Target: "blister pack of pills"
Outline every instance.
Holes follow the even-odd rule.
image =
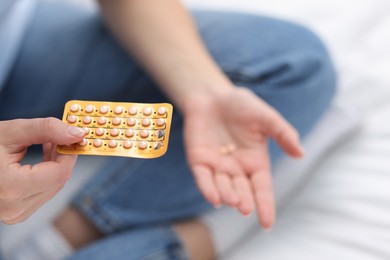
[[[62,120],[70,125],[85,129],[86,134],[85,138],[79,143],[70,145],[60,145],[57,149],[59,153],[68,154],[99,155],[132,157],[141,158],[156,158],[161,156],[167,152],[173,108],[171,104],[165,103],[152,104],[136,103],[108,102],[73,100],[66,103]]]

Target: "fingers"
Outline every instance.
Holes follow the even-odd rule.
[[[197,172],[193,171],[196,177],[196,181],[199,188],[201,192],[205,197],[208,201],[216,207],[219,207],[222,203],[228,205],[228,206],[237,208],[242,214],[246,216],[250,214],[253,210],[254,206],[254,201],[252,192],[249,183],[246,179],[247,177],[243,175],[234,177],[225,173],[212,174],[209,170],[202,172],[199,168]],[[202,175],[197,177],[197,174]]]
[[[218,190],[222,199],[223,203],[229,206],[235,207],[239,204],[240,200],[240,199],[236,192],[232,182],[230,176],[225,173],[218,173],[216,174],[215,175],[215,182]]]
[[[51,161],[39,163],[33,166],[32,167],[29,176],[32,182],[36,183],[37,186],[42,187],[64,183],[69,179],[72,173],[75,164],[77,159],[77,155],[69,155],[59,154],[56,159],[56,161]]]
[[[230,163],[231,169],[225,167],[226,171],[224,172],[219,172],[215,173],[209,168],[201,166],[194,167],[194,174],[199,188],[201,192],[206,198],[210,202],[215,206],[218,206],[222,203],[238,209],[244,216],[250,215],[253,211],[255,207],[254,200],[254,195],[248,178],[238,166]]]
[[[45,143],[47,144],[43,144],[43,161],[54,161],[58,153],[56,151],[56,145],[55,145],[52,143]]]
[[[7,224],[13,224],[23,221],[36,211],[41,206],[55,195],[65,184],[66,180],[70,178],[75,159],[73,156],[61,156],[60,162],[44,162],[39,164],[39,167],[35,168],[30,166],[22,166],[18,172],[12,171],[17,179],[10,183],[13,187],[13,192],[9,192],[9,194],[0,198],[0,220]]]
[[[224,204],[236,208],[245,216],[249,215],[253,211],[254,205],[253,201],[254,201],[253,195],[247,177],[242,169],[238,163],[229,156],[219,160],[218,166],[214,166],[219,168],[219,173],[215,174],[215,180]]]
[[[0,130],[2,135],[8,138],[4,141],[9,145],[16,144],[22,146],[29,146],[33,144],[41,144],[51,142],[55,144],[60,144],[62,145],[75,143],[81,141],[85,134],[84,130],[80,128],[70,126],[55,118],[40,118],[36,119],[20,119],[0,122]]]
[[[266,134],[272,137],[281,147],[285,152],[291,156],[296,157],[302,157],[304,154],[304,150],[300,143],[299,136],[298,132],[277,112],[269,107],[269,111],[266,113],[262,113],[266,115],[264,120],[266,120],[265,125]]]
[[[22,173],[18,175],[24,179],[20,180],[30,184],[29,193],[25,195],[32,195],[38,192],[46,191],[49,187],[56,187],[65,183],[70,178],[75,164],[77,159],[77,155],[67,155],[57,154],[55,161],[48,161],[39,163],[33,166],[22,166]],[[57,153],[54,150],[53,153]]]
[[[61,165],[61,166],[65,166],[66,169],[72,171],[74,167],[78,157],[76,156],[78,155],[70,155],[60,154],[55,150],[52,152],[56,154],[55,159],[55,161]]]
[[[77,156],[71,155],[61,155],[56,152],[56,144],[69,144],[77,142],[82,139],[85,133],[83,129],[69,126],[57,119],[51,118],[44,118],[42,119],[25,119],[5,121],[0,122],[0,131],[3,137],[0,141],[1,151],[5,154],[4,158],[10,160],[6,161],[1,161],[2,175],[2,180],[0,190],[0,220],[10,223],[20,222],[29,216],[39,207],[57,193],[52,191],[48,196],[50,191],[59,190],[65,183],[70,178]],[[33,166],[29,165],[19,165],[20,153],[32,144],[44,144],[44,161]],[[32,198],[44,196],[37,203],[35,199],[23,201],[26,198]],[[19,207],[20,203],[24,205]],[[18,157],[14,156],[18,153]]]
[[[221,199],[218,191],[215,184],[213,174],[211,170],[208,167],[200,165],[192,166],[192,170],[195,177],[195,180],[200,191],[206,199],[208,201],[215,207],[219,207],[221,204]]]
[[[240,172],[239,174],[230,174],[223,172],[214,173],[209,167],[198,165],[193,167],[193,171],[195,179],[200,191],[207,200],[216,207],[223,203],[231,207],[237,208],[244,216],[249,216],[257,207],[258,218],[260,223],[265,229],[269,229],[273,225],[275,217],[274,200],[273,196],[271,176],[269,170],[269,162],[266,147],[264,147],[264,152],[258,157],[263,158],[261,168],[257,168],[255,172],[251,175],[246,175]]]
[[[249,216],[253,211],[255,207],[254,198],[252,189],[248,180],[248,177],[243,175],[237,175],[239,176],[234,176],[233,180],[235,189],[240,199],[240,203],[237,207],[241,214],[245,216]]]
[[[262,227],[266,229],[270,229],[274,223],[275,217],[275,210],[274,199],[272,190],[272,186],[271,179],[269,173],[262,171],[258,171],[251,176],[251,181],[253,189],[255,194],[255,198],[258,216],[259,221]]]

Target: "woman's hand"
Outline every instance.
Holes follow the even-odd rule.
[[[66,181],[70,178],[77,157],[73,155],[61,155],[56,152],[56,144],[71,144],[81,141],[85,134],[83,129],[69,126],[57,119],[53,118],[43,118],[41,119],[22,119],[6,121],[0,121],[0,221],[8,224],[12,224],[24,221],[41,206],[50,199],[64,186]],[[34,144],[43,144],[44,157],[42,162],[35,165],[21,165],[20,163],[25,155],[28,147]]]
[[[302,155],[298,136],[293,128],[274,110],[247,90],[232,88],[230,81],[222,72],[206,49],[189,14],[180,1],[172,0],[161,1],[145,0],[134,1],[118,0],[99,0],[105,22],[127,51],[133,54],[158,84],[178,109],[184,113],[185,123],[185,143],[189,162],[201,192],[214,206],[223,203],[236,207],[245,215],[252,213],[256,203],[260,219],[264,227],[270,227],[274,218],[274,209],[267,146],[267,136],[273,137],[288,154],[298,157]],[[201,95],[193,93],[206,93]]]
[[[260,224],[265,228],[270,228],[274,222],[275,214],[271,175],[267,141],[268,137],[272,137],[288,155],[295,157],[301,157],[303,153],[297,132],[281,115],[249,90],[242,88],[228,88],[225,93],[217,95],[193,95],[186,103],[184,110],[185,128],[185,142],[188,161],[200,190],[208,201],[217,207],[222,204],[237,208],[243,215],[249,215],[256,207]]]

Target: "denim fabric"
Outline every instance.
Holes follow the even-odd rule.
[[[0,91],[1,93],[2,86],[7,76],[16,56],[22,39],[24,34],[25,29],[30,19],[34,9],[35,4],[35,0],[1,0],[0,3]]]
[[[139,65],[122,50],[105,29],[97,13],[57,4],[40,5],[26,36],[14,68],[0,97],[0,119],[45,116],[61,116],[64,104],[68,99],[80,99],[141,102],[166,102],[166,98]],[[150,160],[119,158],[112,158],[100,172],[73,200],[73,204],[82,212],[106,235],[105,239],[75,255],[72,259],[85,259],[87,255],[92,259],[136,259],[129,256],[142,256],[141,259],[150,259],[155,254],[171,255],[172,244],[180,243],[173,233],[160,231],[163,225],[166,231],[172,221],[196,216],[210,209],[210,205],[205,201],[197,189],[185,159],[182,132],[182,119],[179,111],[174,112],[168,153],[161,158]],[[261,16],[223,12],[193,11],[194,17],[200,33],[212,56],[233,82],[239,86],[249,88],[275,108],[305,136],[325,111],[335,91],[335,74],[325,47],[313,33],[298,25]],[[273,163],[281,156],[280,150],[271,141],[270,152]]]

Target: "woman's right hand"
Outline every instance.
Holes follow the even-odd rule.
[[[5,121],[0,121],[0,221],[6,224],[13,224],[24,221],[40,207],[54,196],[65,184],[70,177],[77,158],[77,155],[66,155],[58,154],[56,150],[56,145],[59,144],[63,145],[75,143],[81,141],[85,134],[83,129],[69,126],[55,118],[41,118],[37,119],[21,119]],[[35,165],[21,165],[20,163],[26,154],[27,148],[34,144],[42,144],[44,154],[43,161]]]

